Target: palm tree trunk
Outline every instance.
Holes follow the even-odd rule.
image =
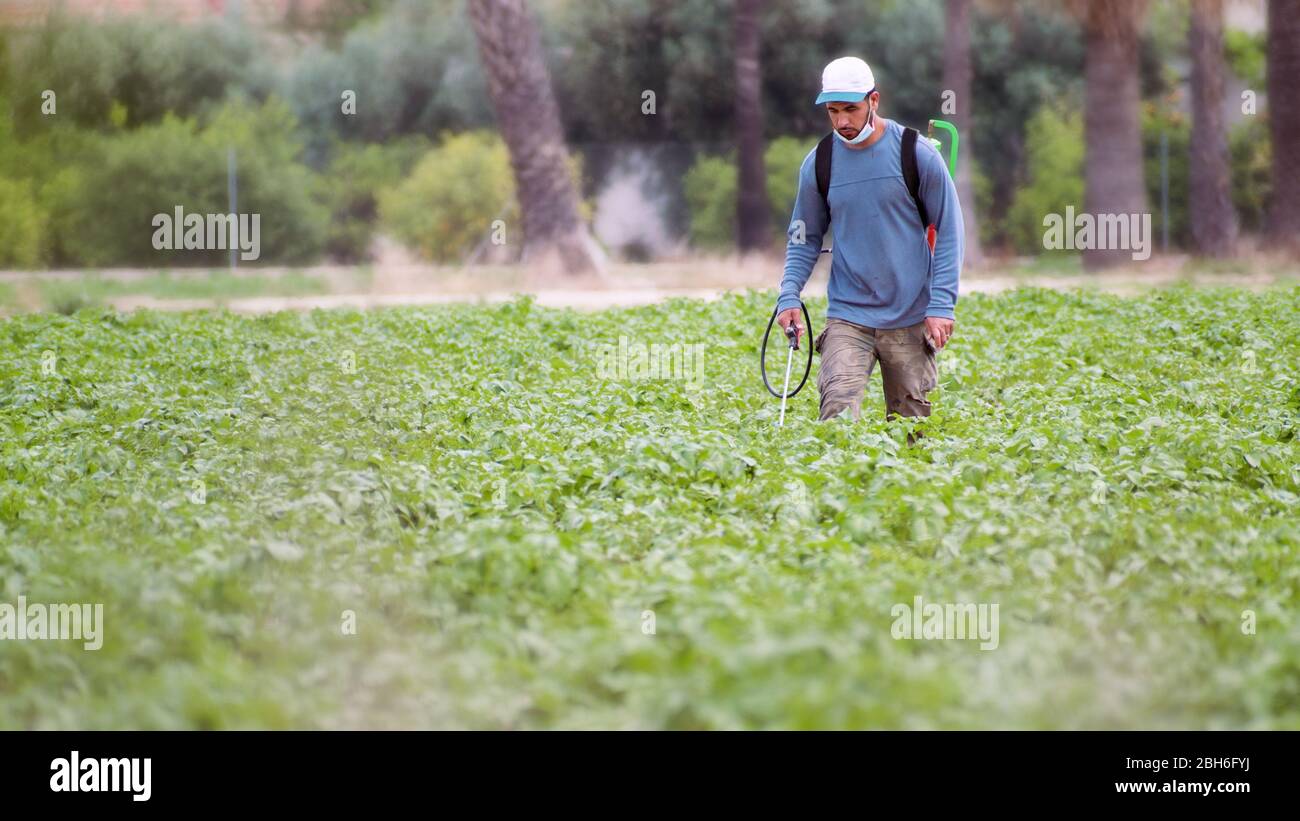
[[[737,130],[738,164],[737,245],[742,252],[767,249],[770,239],[770,209],[768,204],[765,179],[761,71],[761,38],[760,15],[763,0],[736,0],[734,12],[735,123]]]
[[[539,31],[525,0],[468,0],[468,9],[487,78],[488,91],[502,135],[508,147],[523,223],[523,260],[547,272],[581,273],[602,268],[601,255],[579,215],[578,193],[572,176],[558,109],[542,51]]]
[[[943,89],[954,91],[956,112],[953,118],[960,135],[960,153],[955,182],[964,219],[965,249],[964,261],[967,266],[978,267],[982,262],[982,248],[978,231],[977,214],[972,185],[973,129],[971,118],[971,99],[973,79],[973,66],[971,56],[971,14],[972,0],[947,0],[946,13],[943,79]]]
[[[1190,190],[1189,204],[1191,237],[1196,251],[1207,256],[1226,257],[1233,253],[1238,230],[1237,219],[1231,196],[1230,162],[1224,114],[1223,0],[1192,0],[1189,33],[1189,51],[1191,58],[1192,131],[1189,162]]]
[[[1273,189],[1268,218],[1267,237],[1270,245],[1289,249],[1293,253],[1300,255],[1300,3],[1293,0],[1270,0],[1268,9],[1267,58],[1268,110],[1272,148],[1272,167]]]
[[[1085,170],[1085,211],[1095,216],[1103,214],[1139,214],[1147,211],[1140,123],[1140,99],[1138,65],[1139,30],[1146,5],[1140,0],[1092,0],[1085,10],[1086,53],[1085,62],[1085,133],[1086,147]],[[1132,261],[1131,250],[1103,249],[1095,247],[1082,253],[1085,269],[1094,270]]]

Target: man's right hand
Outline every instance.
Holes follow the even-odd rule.
[[[796,333],[796,342],[801,341],[805,330],[801,321],[801,312],[799,308],[790,308],[778,314],[777,321],[784,333],[793,323]]]

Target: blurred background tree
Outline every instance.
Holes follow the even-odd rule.
[[[346,263],[362,262],[367,259],[380,221],[379,194],[410,183],[412,170],[431,150],[431,141],[419,134],[394,139],[386,143],[343,143],[335,146],[324,179],[333,182],[327,188],[330,223],[326,240],[327,250],[333,258]],[[423,204],[428,212],[455,203],[452,197],[437,196]],[[474,189],[462,179],[453,177],[450,181],[465,189]],[[489,188],[495,181],[488,179],[475,182]],[[452,168],[445,171],[450,174],[473,170]]]
[[[1267,80],[1272,149],[1272,195],[1267,226],[1269,243],[1300,256],[1300,81],[1300,4],[1297,0],[1268,0]]]
[[[132,128],[160,121],[167,113],[180,117],[198,116],[221,104],[229,96],[266,97],[275,81],[275,69],[265,61],[265,52],[237,26],[223,20],[204,21],[193,25],[162,25],[144,18],[129,17],[100,23],[78,19],[55,19],[45,27],[6,32],[11,66],[5,91],[13,103],[13,120],[18,136],[25,137],[68,122],[82,128],[101,130],[119,126]],[[47,89],[57,92],[58,115],[53,117],[42,115],[42,92]],[[113,111],[119,110],[125,119],[114,124]]]
[[[1197,137],[1190,141],[1188,204],[1191,240],[1196,252],[1207,256],[1224,257],[1232,254],[1237,239],[1238,223],[1231,195],[1231,165],[1223,111],[1225,99],[1224,87],[1226,71],[1224,53],[1222,0],[1190,0],[1189,52],[1191,57],[1191,91],[1192,131]]]
[[[67,209],[67,231],[60,236],[60,251],[77,264],[99,267],[122,264],[135,266],[193,264],[224,265],[229,255],[224,251],[158,251],[152,247],[153,231],[138,228],[151,225],[154,214],[171,214],[178,205],[187,213],[223,213],[227,211],[227,151],[234,148],[240,174],[239,211],[260,216],[261,262],[300,263],[318,258],[324,250],[328,213],[322,202],[318,178],[301,162],[296,120],[286,104],[273,98],[257,108],[233,100],[202,120],[165,116],[160,122],[96,140],[89,148],[90,158],[77,185],[66,192],[61,205]]]
[[[421,257],[435,262],[457,262],[487,238],[494,220],[501,220],[507,225],[519,225],[519,210],[508,151],[499,136],[486,130],[446,136],[437,148],[425,154],[409,175],[381,193],[378,205],[381,222],[397,238],[418,252]]]
[[[1147,8],[1146,0],[1076,0],[1070,4],[1075,9],[1085,33],[1085,174],[1084,211],[1093,214],[1133,214],[1147,211],[1146,189],[1143,182],[1139,61],[1140,33]],[[1096,269],[1124,263],[1132,259],[1128,250],[1094,247],[1082,251],[1085,268]]]
[[[307,138],[307,155],[318,168],[325,163],[332,147],[342,142],[381,143],[416,134],[431,139],[443,131],[460,131],[492,126],[492,111],[473,38],[464,36],[471,26],[461,0],[403,1],[390,3],[388,13],[376,17],[365,16],[334,45],[322,40],[311,41],[280,74],[279,91],[293,104]],[[347,89],[356,94],[356,114],[344,113],[340,95]]]
[[[604,261],[580,215],[579,194],[571,178],[567,144],[534,17],[525,0],[467,0],[498,126],[508,148],[522,223],[524,261],[567,274],[600,271]]]
[[[734,103],[734,125],[738,164],[737,216],[736,223],[738,249],[743,252],[770,248],[771,238],[763,156],[764,145],[761,46],[762,38],[760,14],[763,5],[762,0],[735,0],[733,51],[735,84]]]
[[[971,127],[971,98],[974,80],[971,50],[971,28],[972,0],[946,0],[943,79],[943,93],[951,92],[954,111],[950,114],[943,112],[939,118],[951,121],[965,137],[959,142],[959,159],[964,160],[957,165],[955,182],[959,200],[965,205],[962,209],[965,233],[965,261],[972,266],[981,266],[983,257],[978,224],[978,210],[973,192],[974,131]]]
[[[1025,182],[1017,189],[1006,219],[1007,237],[1017,252],[1029,255],[1044,253],[1065,254],[1064,250],[1050,251],[1042,245],[1044,214],[1064,214],[1066,207],[1073,204],[1077,210],[1084,196],[1083,168],[1085,152],[1082,117],[1077,107],[1065,105],[1055,106],[1043,105],[1030,120],[1026,134],[1027,165]]]

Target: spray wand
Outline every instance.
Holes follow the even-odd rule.
[[[806,384],[811,369],[813,354],[813,345],[807,344],[808,355],[804,375],[792,393],[789,388],[794,352],[799,349],[799,336],[795,323],[791,323],[784,331],[788,342],[787,361],[783,390],[779,393],[774,390],[769,382],[766,370],[766,352],[773,325],[779,312],[775,308],[765,332],[760,355],[760,368],[764,384],[770,394],[782,400],[781,412],[778,426],[783,426],[787,400],[797,394]],[[800,305],[809,334],[811,334],[812,324],[805,304],[800,300]]]

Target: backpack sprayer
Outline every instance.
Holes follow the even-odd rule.
[[[948,163],[951,176],[955,179],[955,170],[958,153],[959,137],[957,129],[952,123],[942,120],[930,119],[928,123],[927,138],[942,155],[942,142],[933,136],[934,127],[938,126],[948,132],[951,138],[951,149],[949,153]],[[932,224],[927,226],[927,241],[932,257],[936,239],[936,227]]]
[[[799,349],[798,335],[793,323],[784,330],[788,341],[787,365],[783,390],[779,394],[773,389],[767,377],[766,366],[767,343],[779,311],[775,308],[765,331],[760,353],[760,368],[763,381],[768,392],[782,400],[781,412],[778,426],[783,426],[787,400],[798,394],[807,381],[811,368],[814,346],[809,342],[805,374],[793,392],[788,391],[794,352]],[[919,175],[916,168],[915,151],[916,131],[909,128],[904,133],[901,160],[904,180],[915,203],[924,227],[929,256],[927,278],[932,274],[933,256],[936,239],[936,226],[929,221],[925,206],[919,195]],[[948,121],[929,119],[926,138],[942,155],[942,141],[934,138],[933,131],[936,126],[948,132],[951,138],[951,147],[948,158],[949,173],[954,177],[959,145],[959,136],[956,126]],[[825,201],[830,181],[832,134],[828,134],[819,144],[816,153],[816,172],[819,191]],[[812,336],[812,324],[806,307],[801,299],[800,304],[810,340]],[[823,249],[820,253],[829,253],[829,249]]]
[[[934,144],[936,149],[942,153],[942,142],[933,137],[933,128],[937,126],[947,131],[951,137],[951,149],[948,162],[950,173],[955,179],[955,169],[958,153],[959,137],[958,132],[954,124],[943,120],[929,119],[927,137]]]

